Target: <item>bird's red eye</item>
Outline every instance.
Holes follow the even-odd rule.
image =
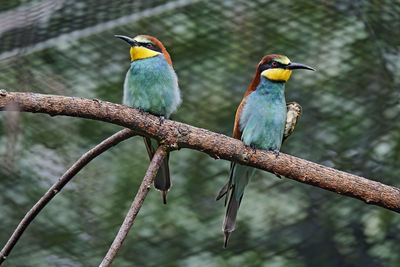
[[[278,66],[278,63],[273,61],[271,64],[271,66],[275,67]]]
[[[149,43],[146,45],[146,47],[151,48],[153,47],[153,45]]]

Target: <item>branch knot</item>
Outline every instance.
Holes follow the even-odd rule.
[[[0,96],[7,96],[8,92],[4,89],[0,89]]]

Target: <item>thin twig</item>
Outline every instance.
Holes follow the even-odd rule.
[[[108,149],[124,140],[135,135],[133,131],[129,129],[125,129],[116,133],[103,141],[92,149],[87,152],[64,173],[61,177],[42,197],[28,212],[25,216],[21,221],[4,247],[0,253],[0,264],[5,261],[7,257],[25,230],[38,214],[50,201],[57,193],[61,191],[64,186],[85,166],[93,159]]]
[[[166,146],[159,146],[154,155],[152,159],[145,175],[137,193],[131,206],[120,228],[118,233],[106,255],[100,265],[101,267],[105,267],[109,266],[112,262],[125,239],[129,231],[132,226],[137,215],[144,201],[158,171],[166,154]]]

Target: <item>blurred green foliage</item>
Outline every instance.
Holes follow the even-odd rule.
[[[183,103],[173,119],[228,135],[232,132],[235,110],[252,79],[257,63],[264,54],[279,53],[316,68],[316,73],[296,71],[287,85],[287,100],[299,102],[303,108],[303,113],[295,132],[282,148],[283,152],[394,186],[400,186],[400,103],[400,37],[400,4],[398,0],[333,1],[245,0],[209,1],[86,1],[0,1],[0,87],[12,91],[26,91],[101,99],[121,103],[123,79],[129,66],[128,46],[113,37],[115,33],[128,35],[151,34],[162,40],[171,54],[182,92]],[[171,154],[171,170],[174,183],[166,206],[162,205],[160,193],[152,190],[147,198],[135,224],[115,261],[116,266],[400,266],[400,215],[356,200],[259,171],[248,187],[239,213],[237,230],[233,233],[228,250],[222,250],[222,221],[225,210],[222,202],[214,202],[215,195],[228,178],[229,162],[213,159],[197,151],[181,150]],[[4,266],[95,266],[100,263],[119,228],[148,165],[148,160],[141,138],[137,137],[119,144],[94,160],[44,209],[24,234]],[[4,244],[25,213],[50,186],[86,151],[121,128],[117,126],[90,120],[34,114],[1,112],[0,117],[0,152],[2,156],[0,175],[0,245]]]

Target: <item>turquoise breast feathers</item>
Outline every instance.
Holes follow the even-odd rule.
[[[177,77],[173,69],[165,59],[163,55],[156,55],[158,56],[133,61],[130,68],[127,73],[124,84],[124,89],[123,104],[137,108],[138,108],[156,115],[162,115],[168,118],[177,108],[181,104],[181,99],[178,84]]]
[[[286,104],[284,94],[284,83],[272,82],[261,76],[261,81],[256,90],[249,95],[245,101],[240,119],[240,125],[242,133],[242,140],[246,145],[265,150],[279,150],[282,143],[283,134],[286,120]]]

